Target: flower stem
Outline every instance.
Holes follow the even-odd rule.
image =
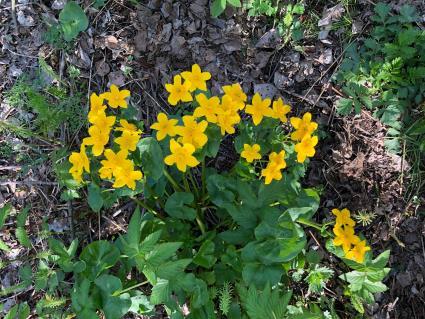
[[[202,192],[202,196],[201,196],[203,199],[206,193],[206,172],[205,157],[202,161],[201,168],[201,174]]]
[[[115,292],[113,295],[114,296],[118,296],[122,294],[132,290],[141,286],[145,285],[149,283],[149,281],[146,281],[139,283],[129,287],[123,290]]]
[[[193,186],[196,198],[199,199],[199,192],[198,185],[197,185],[195,180],[190,170],[188,173],[188,175]]]
[[[161,214],[154,210],[154,209],[144,202],[134,197],[131,197],[132,200],[138,205],[144,208],[148,211],[152,213],[156,216],[162,219],[163,218]]]
[[[175,190],[176,191],[182,191],[182,189],[177,183],[174,178],[170,175],[166,169],[164,169],[163,172],[165,176],[169,181]]]
[[[299,223],[316,229],[320,231],[322,230],[323,225],[313,222],[303,218],[298,218],[300,219],[295,220]]]
[[[198,225],[200,229],[202,234],[204,235],[206,233],[205,226],[201,219],[199,206],[197,209],[196,220]]]

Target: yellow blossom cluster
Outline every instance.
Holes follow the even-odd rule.
[[[180,102],[193,102],[196,106],[192,115],[184,115],[180,126],[178,119],[171,119],[164,113],[160,113],[157,118],[157,122],[150,127],[157,131],[156,135],[158,142],[170,136],[170,149],[171,155],[165,158],[165,164],[170,165],[176,165],[180,171],[185,172],[187,168],[196,166],[199,162],[193,154],[208,142],[208,137],[206,133],[207,128],[210,124],[217,125],[220,129],[222,135],[235,133],[235,127],[241,120],[240,112],[243,111],[251,116],[254,126],[260,125],[264,118],[274,118],[285,124],[288,120],[286,115],[291,111],[291,107],[283,102],[281,98],[273,101],[269,98],[262,98],[259,93],[255,93],[249,105],[248,99],[239,82],[221,87],[224,93],[221,97],[208,95],[207,88],[207,82],[211,77],[210,72],[203,72],[198,64],[193,64],[191,71],[186,71],[174,76],[173,83],[166,83],[164,88],[169,92],[168,101],[173,107]],[[317,128],[317,123],[311,121],[312,117],[311,113],[306,113],[302,118],[292,117],[290,121],[295,130],[291,135],[292,140],[298,142],[295,146],[298,162],[303,163],[307,157],[312,157],[315,153],[315,147],[318,141],[317,136],[311,136]],[[273,180],[280,180],[282,176],[281,170],[286,167],[285,156],[285,151],[281,149],[279,153],[273,152],[269,154],[269,160],[265,168],[261,171],[261,176],[265,178],[265,183],[269,184]],[[260,145],[256,144],[252,145],[245,144],[241,156],[249,163],[262,158]]]
[[[96,157],[104,156],[105,159],[100,161],[101,167],[99,170],[99,174],[102,179],[112,180],[114,177],[113,187],[117,188],[127,186],[134,190],[136,186],[136,181],[142,179],[143,175],[141,171],[135,170],[133,161],[127,157],[129,153],[135,151],[142,132],[133,124],[124,119],[119,119],[119,126],[114,128],[117,121],[116,116],[108,116],[106,112],[107,107],[104,103],[106,99],[108,106],[114,109],[119,108],[128,108],[127,99],[130,95],[130,91],[126,90],[120,90],[116,85],[111,85],[110,91],[98,95],[94,92],[90,97],[90,109],[88,115],[88,120],[91,125],[88,130],[89,137],[84,138],[80,148],[80,152],[73,152],[69,158],[69,160],[72,165],[69,171],[77,182],[82,182],[82,176],[84,172],[90,173],[90,162],[86,153],[86,147],[91,145],[91,154]],[[121,134],[114,139],[117,151],[106,147],[110,140],[110,136],[113,129]]]
[[[350,211],[346,208],[340,210],[335,208],[331,211],[336,217],[335,227],[334,225],[333,231],[335,235],[333,242],[335,246],[342,246],[344,253],[346,258],[353,260],[361,264],[364,261],[365,253],[371,249],[370,247],[366,245],[366,240],[361,240],[355,233],[354,229],[355,225],[355,221],[350,217]]]

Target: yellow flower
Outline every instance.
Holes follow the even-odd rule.
[[[176,129],[178,121],[179,120],[173,119],[168,119],[167,115],[164,113],[159,113],[157,117],[157,122],[151,125],[151,129],[157,130],[158,131],[156,136],[158,141],[160,141],[164,139],[167,135],[171,137],[175,136],[177,134]]]
[[[336,236],[333,240],[334,245],[337,246],[342,246],[344,252],[346,255],[351,248],[351,245],[355,245],[360,241],[359,237],[354,234],[354,229],[351,227],[343,227],[336,225],[333,229],[333,231]]]
[[[251,103],[253,103],[251,105],[247,105],[245,110],[247,114],[251,114],[252,116],[253,121],[254,125],[258,125],[262,120],[264,116],[270,117],[273,113],[272,109],[270,108],[271,100],[267,98],[263,100],[261,97],[259,93],[256,93],[253,98]]]
[[[235,103],[239,105],[238,109],[242,110],[245,106],[246,100],[247,102],[247,97],[243,90],[242,89],[239,83],[235,83],[235,84],[224,86],[222,88],[225,94],[226,95],[230,97]]]
[[[244,144],[244,149],[241,153],[241,157],[245,158],[248,163],[252,163],[255,160],[261,159],[261,154],[259,153],[260,149],[260,145],[256,144],[255,144],[251,146],[248,144]]]
[[[109,140],[109,131],[105,131],[101,129],[97,126],[92,126],[88,129],[89,135],[90,136],[83,139],[83,144],[86,145],[92,145],[92,152],[94,156],[99,156],[103,153],[104,147],[108,142]]]
[[[184,115],[183,120],[184,126],[180,126],[176,128],[176,133],[182,137],[181,142],[183,144],[192,144],[196,148],[200,148],[206,144],[208,140],[208,136],[204,133],[208,125],[208,122],[204,120],[198,123],[197,124],[196,120],[194,116]]]
[[[230,110],[226,111],[222,111],[218,113],[217,118],[217,125],[220,127],[222,136],[223,134],[224,136],[226,132],[229,134],[234,134],[235,130],[234,125],[238,124],[239,123],[241,119],[238,113]]]
[[[297,154],[297,160],[299,163],[303,163],[307,157],[313,157],[315,154],[315,148],[313,148],[317,145],[318,141],[318,136],[313,136],[307,135],[302,138],[301,142],[300,142],[295,145],[295,151]]]
[[[174,83],[172,84],[167,83],[165,86],[166,89],[170,94],[168,98],[168,102],[173,106],[174,106],[180,101],[185,102],[189,102],[193,100],[192,96],[190,93],[191,84],[189,81],[185,81],[182,85],[182,79],[180,75],[176,75],[175,77],[174,75]]]
[[[217,111],[217,114],[220,114],[222,112],[230,112],[238,114],[239,113],[237,113],[240,107],[240,103],[236,101],[235,101],[228,95],[223,95],[221,101],[221,102]]]
[[[285,104],[281,98],[279,98],[279,99],[273,102],[272,110],[273,110],[271,117],[277,119],[284,123],[287,121],[286,113],[287,114],[291,111],[291,107],[289,105]]]
[[[336,216],[336,225],[346,226],[353,227],[355,226],[355,222],[350,216],[350,211],[346,208],[342,209],[340,212],[340,210],[335,208],[336,209],[332,209],[332,213]]]
[[[69,162],[73,165],[72,166],[69,171],[72,175],[73,179],[79,183],[82,181],[82,177],[83,171],[90,172],[90,163],[85,151],[85,146],[83,143],[80,147],[80,152],[72,152],[72,153],[69,158]]]
[[[205,117],[208,122],[212,123],[216,123],[217,121],[217,116],[216,114],[220,105],[220,101],[218,97],[214,96],[210,98],[207,98],[205,94],[201,93],[197,95],[196,94],[196,99],[199,104],[199,108],[198,106],[194,111],[194,117],[198,118],[201,117]]]
[[[134,170],[134,165],[132,161],[127,160],[124,164],[125,165],[120,167],[114,172],[115,180],[115,181],[113,185],[114,188],[119,188],[124,186],[128,186],[130,189],[134,190],[136,186],[136,181],[141,180],[143,177],[142,171]]]
[[[263,168],[260,176],[265,177],[265,183],[266,185],[270,184],[273,180],[281,180],[282,177],[281,168],[280,168],[276,165],[272,163],[269,163],[264,170]]]
[[[265,177],[265,185],[270,184],[272,180],[281,180],[282,176],[281,170],[286,167],[286,161],[284,160],[285,152],[283,149],[282,151],[278,153],[274,152],[270,153],[269,156],[269,162],[266,167],[266,168],[262,170],[262,177]]]
[[[112,84],[110,87],[110,92],[107,92],[103,93],[103,97],[107,100],[110,107],[115,108],[120,107],[125,108],[129,107],[127,103],[126,98],[130,96],[130,91],[128,90],[119,90],[119,89],[116,85]]]
[[[302,119],[297,117],[294,117],[290,118],[290,121],[295,130],[291,135],[291,139],[295,141],[301,141],[305,136],[310,135],[317,129],[318,125],[317,123],[311,121],[312,117],[311,113],[308,112],[303,115]]]
[[[282,149],[279,153],[273,152],[269,154],[269,161],[273,164],[281,169],[285,168],[286,166],[286,162],[284,159],[285,155],[285,151],[283,150]]]
[[[353,260],[359,263],[363,263],[365,255],[366,252],[371,250],[372,249],[368,246],[366,246],[366,240],[362,240],[364,241],[359,241],[358,243],[354,244],[354,246],[351,250],[346,253],[346,258]]]
[[[194,167],[198,165],[199,161],[192,155],[195,151],[195,147],[191,144],[186,143],[186,144],[181,145],[172,138],[170,141],[170,148],[171,154],[167,156],[164,160],[165,164],[170,166],[176,164],[177,168],[182,172],[186,172],[187,167]]]
[[[89,115],[89,122],[94,125],[99,127],[100,128],[105,131],[110,131],[111,127],[115,124],[116,118],[116,116],[106,116],[106,115],[105,111],[100,111],[100,110],[95,114]]]
[[[192,64],[192,72],[190,72],[186,71],[181,73],[181,76],[187,81],[191,84],[190,89],[188,89],[192,92],[196,90],[197,89],[199,89],[203,91],[207,91],[206,81],[207,81],[211,78],[211,74],[208,72],[202,72],[200,67],[198,64],[194,64],[193,66]]]
[[[96,93],[92,93],[90,97],[90,110],[88,114],[88,118],[91,124],[92,122],[93,124],[93,119],[99,115],[100,114],[104,114],[105,109],[106,111],[106,107],[103,103],[104,99],[103,95],[98,96]]]
[[[99,169],[100,177],[104,179],[111,179],[113,174],[113,173],[117,171],[119,167],[121,167],[125,166],[125,162],[127,161],[128,150],[121,150],[117,153],[110,149],[106,149],[104,153],[106,160],[101,160],[102,167]]]
[[[120,137],[115,138],[115,142],[120,146],[121,150],[135,151],[136,149],[137,143],[139,142],[140,136],[141,135],[137,134],[125,131]]]
[[[136,125],[130,123],[126,120],[125,119],[121,119],[120,122],[121,127],[116,128],[116,131],[121,131],[124,133],[128,132],[126,133],[138,134],[138,135],[142,134],[142,130],[138,129]]]

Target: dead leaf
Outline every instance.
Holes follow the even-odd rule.
[[[110,72],[110,68],[108,64],[103,60],[100,60],[95,63],[96,71],[96,72],[99,76],[103,76],[102,77],[106,75]]]
[[[277,90],[275,86],[271,84],[266,83],[264,84],[254,84],[254,91],[255,93],[259,93],[264,100],[264,98],[268,98],[272,99],[277,93]]]

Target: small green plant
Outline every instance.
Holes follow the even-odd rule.
[[[342,91],[348,96],[339,100],[337,107],[338,112],[344,116],[354,111],[358,115],[363,106],[373,111],[374,116],[390,127],[385,145],[392,151],[400,151],[400,138],[403,134],[404,127],[412,125],[412,110],[424,100],[425,84],[424,78],[425,70],[425,32],[415,25],[418,15],[414,7],[407,5],[401,7],[399,14],[392,16],[389,4],[378,3],[375,7],[375,14],[372,18],[375,24],[369,37],[365,39],[361,45],[351,44],[347,49],[346,56],[336,77],[336,82],[342,85]]]
[[[45,41],[57,49],[64,50],[70,50],[72,47],[72,41],[78,37],[79,33],[85,31],[88,26],[88,19],[82,8],[74,1],[68,1],[59,14],[59,22],[49,20],[45,18],[45,22],[47,29],[43,35]],[[96,6],[97,1],[92,5]]]
[[[211,16],[216,17],[223,13],[227,6],[228,5],[238,8],[242,6],[241,1],[239,0],[213,0],[211,4],[210,9]]]
[[[67,41],[72,41],[77,37],[79,33],[87,29],[88,25],[88,19],[82,8],[74,1],[70,1],[66,3],[66,4],[59,14],[59,20],[64,39]]]
[[[290,3],[288,4],[273,0],[251,0],[246,2],[244,8],[248,10],[248,16],[260,16],[264,15],[273,18],[274,22],[273,24],[277,25],[277,29],[280,35],[284,37],[286,42],[291,39],[294,41],[300,41],[303,37],[304,31],[299,17],[304,14],[305,8],[304,4],[301,1],[294,4]]]

